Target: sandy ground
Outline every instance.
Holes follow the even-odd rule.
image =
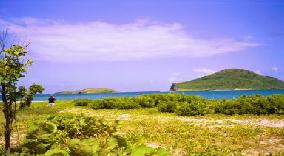
[[[199,124],[203,124],[210,123],[218,125],[224,125],[224,126],[240,124],[243,125],[261,126],[268,127],[275,127],[283,128],[284,126],[284,119],[229,119],[231,118],[223,119],[204,119],[204,117],[200,118],[196,117],[192,118],[193,117],[186,117],[166,116],[158,116],[138,115],[132,116],[129,114],[122,114],[118,115],[111,115],[107,117],[115,118],[119,120],[135,120],[151,118],[152,119],[162,120],[166,121],[167,120],[177,120],[181,121],[194,123]],[[74,108],[72,109],[66,109],[60,112],[61,113],[71,113],[82,114],[80,113],[86,114],[92,116],[103,116],[105,115],[96,113],[92,110]]]

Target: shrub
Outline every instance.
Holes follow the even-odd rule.
[[[131,98],[124,97],[122,98],[108,98],[99,100],[95,100],[92,105],[92,108],[95,109],[131,109],[140,108],[141,106]]]
[[[223,104],[226,100],[224,99],[208,99],[210,100],[205,100],[206,106],[207,115],[208,114],[213,114],[218,113],[219,110],[217,109],[221,107],[218,107]]]
[[[160,104],[159,102],[158,109],[160,112],[167,112],[171,113],[175,112],[176,106],[176,102],[161,102]]]
[[[151,108],[156,106],[156,102],[151,96],[145,95],[144,96],[140,96],[136,97],[133,98],[133,102],[139,104],[141,107],[146,108]]]
[[[275,113],[278,114],[284,114],[284,96],[282,95],[273,95],[268,97],[268,102],[269,100],[270,106],[269,104],[266,108],[270,115],[271,114]]]
[[[241,108],[238,101],[236,100],[228,100],[226,101],[225,101],[216,107],[216,113],[220,113],[228,115],[239,114],[239,112]]]
[[[97,139],[91,138],[89,139],[81,139],[83,140],[76,139],[72,139],[68,144],[68,145],[70,152],[71,155],[82,156],[89,156],[98,155],[99,147],[100,149]]]
[[[169,154],[167,151],[161,148],[157,148],[157,149],[149,147],[143,144],[137,143],[139,144],[130,145],[124,138],[116,136],[107,139],[107,141],[104,145],[100,144],[97,140],[93,138],[80,140],[78,139],[72,139],[68,145],[68,147],[70,151],[70,155],[83,156],[105,155],[134,155],[132,156],[141,155],[147,155],[164,156],[168,156]]]
[[[199,114],[197,109],[198,108],[193,105],[189,103],[185,102],[182,103],[180,103],[177,107],[175,111],[175,112],[177,115],[186,116],[194,116]]]
[[[151,98],[155,101],[155,105],[156,107],[159,103],[164,102],[185,102],[187,97],[189,97],[189,95],[177,94],[152,94],[150,95],[146,95]]]
[[[76,99],[71,102],[76,106],[86,106],[90,105],[93,101],[94,100],[86,99]]]
[[[53,116],[48,118],[47,120],[36,122],[30,127],[27,135],[26,140],[23,146],[25,150],[32,154],[42,154],[51,149],[54,145],[58,144],[62,144],[66,143],[68,139],[75,139],[75,138],[79,139],[92,137],[107,136],[112,136],[116,132],[116,128],[117,122],[113,124],[107,124],[103,119],[99,119],[83,116],[79,116],[65,115],[63,116]]]
[[[242,96],[237,99],[225,100],[223,99],[207,100],[199,96],[186,95],[180,94],[153,94],[149,95],[144,95],[136,97],[105,98],[107,99],[96,100],[92,102],[92,109],[126,109],[147,108],[158,107],[159,112],[175,112],[179,115],[202,115],[207,114],[218,113],[230,115],[237,114],[284,114],[284,95],[261,96],[257,95],[247,96]]]
[[[62,131],[70,138],[86,138],[90,137],[95,136],[95,137],[105,135],[103,136],[111,136],[115,131],[116,133],[117,120],[115,123],[111,124],[102,119],[84,116],[65,115],[63,116],[57,116],[48,118],[48,120],[52,120],[52,122],[56,125],[58,130]]]
[[[179,115],[186,116],[184,115],[192,116],[199,115],[203,115],[209,113],[208,107],[207,107],[204,99],[200,97],[196,96],[190,96],[189,98],[188,96],[187,102],[183,102],[178,104],[175,111],[176,114]]]
[[[94,100],[91,106],[92,109],[104,109],[103,100]]]
[[[124,102],[123,103],[119,103],[117,107],[117,109],[134,109],[141,108],[141,107],[138,103]]]
[[[43,154],[47,156],[64,156],[71,155],[82,156],[105,155],[137,155],[137,151],[143,151],[143,149],[147,149],[146,153],[159,156],[164,156],[169,155],[166,151],[160,148],[156,149],[146,146],[138,140],[137,143],[130,144],[126,139],[116,134],[116,129],[118,122],[111,124],[102,119],[98,119],[84,116],[79,116],[63,115],[61,116],[54,117],[49,117],[48,119],[36,122],[30,128],[26,137],[26,140],[22,147],[24,152],[28,155],[32,155]]]
[[[44,155],[45,156],[70,156],[68,152],[59,148],[55,148],[55,149],[48,150]]]
[[[216,113],[220,113],[229,115],[238,114],[254,114],[258,115],[265,114],[283,114],[284,112],[284,96],[282,95],[263,96],[257,95],[253,95],[251,96],[241,96],[240,98],[231,100],[227,100],[224,102],[218,105],[215,109]]]
[[[48,122],[44,122],[36,123],[30,128],[26,137],[26,141],[23,146],[23,148],[32,154],[42,154],[44,153],[51,148],[51,146],[55,143],[56,139],[55,140],[57,128],[55,124],[47,121]]]

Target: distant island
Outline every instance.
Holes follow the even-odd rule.
[[[101,93],[108,93],[115,92],[115,90],[107,88],[86,88],[86,89],[71,91],[65,91],[54,93],[57,94],[86,94]]]
[[[225,69],[210,75],[189,81],[182,82],[178,83],[173,83],[170,89],[172,91],[176,91],[199,90],[250,90],[271,89],[284,89],[284,81],[278,79],[273,77],[260,75],[254,72],[248,70],[240,69]]]

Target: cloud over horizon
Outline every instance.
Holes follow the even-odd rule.
[[[72,23],[67,23],[63,21],[56,21],[43,19],[27,18],[12,20],[0,20],[0,26],[9,28],[10,32],[32,43],[30,47],[31,52],[34,57],[39,60],[68,62],[81,61],[118,61],[137,60],[155,58],[186,57],[206,57],[218,54],[236,52],[259,46],[259,44],[250,39],[244,37],[243,39],[227,38],[205,39],[207,38],[197,38],[193,36],[188,32],[183,24],[179,23],[162,23],[145,20],[138,20],[131,23],[121,24],[117,24],[100,21],[95,21]]]
[[[201,76],[204,76],[212,74],[218,71],[206,68],[199,68],[197,69],[193,69],[194,72],[201,74]]]

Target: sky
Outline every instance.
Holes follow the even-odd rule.
[[[20,85],[29,85],[33,83],[42,84],[46,89],[45,93],[52,93],[64,90],[75,90],[90,87],[105,87],[125,92],[130,91],[162,91],[169,90],[171,83],[186,81],[210,74],[223,69],[236,68],[251,70],[259,74],[272,76],[284,80],[284,0],[220,0],[216,1],[206,0],[199,1],[195,0],[108,0],[101,1],[93,0],[76,1],[64,0],[12,0],[0,0],[0,30],[8,29],[12,37],[19,42],[29,42],[28,57],[34,61],[25,78],[20,81]]]

